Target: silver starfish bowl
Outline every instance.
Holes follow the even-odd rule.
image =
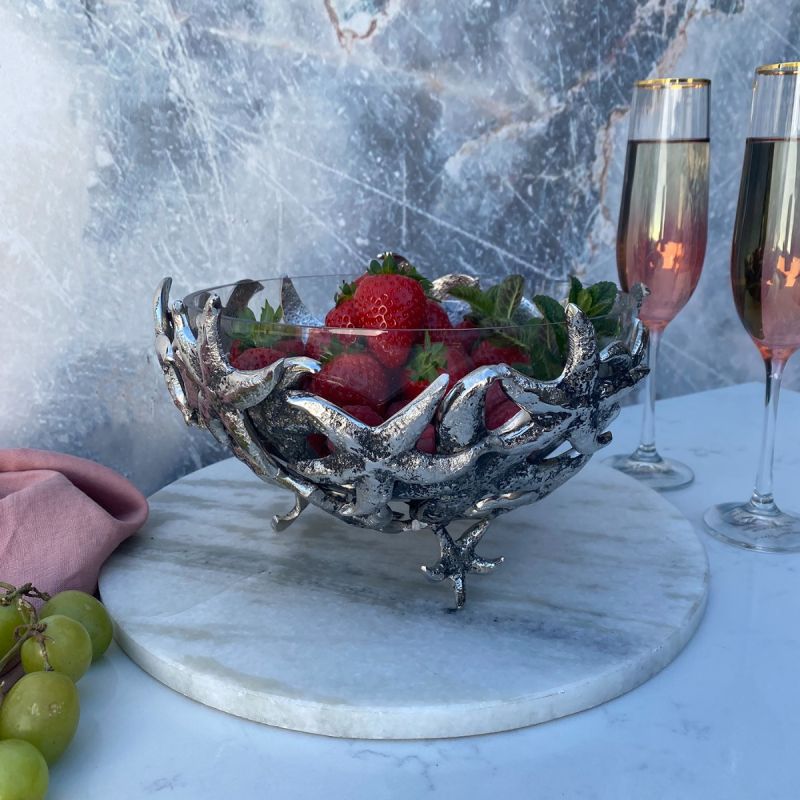
[[[256,368],[236,369],[230,353],[241,313],[269,283],[282,310],[281,324],[302,342],[324,327],[304,294],[301,300],[297,279],[249,280],[192,294],[182,300],[170,301],[171,278],[164,278],[155,295],[154,312],[156,350],[170,396],[188,424],[206,429],[261,479],[293,492],[294,506],[270,521],[277,532],[286,529],[311,504],[350,524],[388,534],[428,528],[439,539],[440,559],[422,570],[433,581],[451,580],[457,609],[464,605],[466,575],[495,571],[503,558],[484,558],[475,551],[494,517],[541,499],[577,473],[595,452],[612,441],[608,426],[619,413],[621,401],[647,373],[647,332],[636,316],[645,291],[636,287],[630,294],[618,293],[614,311],[619,322],[614,336],[600,340],[593,322],[574,304],[564,306],[565,363],[560,374],[549,380],[536,379],[504,363],[479,366],[453,382],[445,372],[379,424],[366,424],[349,411],[311,390],[315,377],[324,367],[310,356],[276,353],[276,360]],[[495,383],[516,406],[513,415],[496,428],[487,427],[486,403]],[[460,302],[446,299],[453,286],[477,284],[474,277],[450,275],[434,280],[432,294],[455,314]],[[433,425],[435,452],[422,452],[417,442]],[[322,451],[308,446],[314,437],[326,443]],[[536,314],[532,304],[523,300],[521,313]],[[450,535],[455,523],[463,533]]]

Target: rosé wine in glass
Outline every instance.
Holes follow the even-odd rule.
[[[620,280],[626,292],[636,283],[644,283],[652,293],[645,299],[639,316],[650,330],[663,330],[688,301],[697,285],[704,261],[707,233],[709,144],[708,139],[666,142],[629,141],[617,240],[617,258]]]
[[[731,256],[731,279],[734,302],[743,325],[757,346],[765,365],[766,379],[761,451],[753,491],[746,502],[727,502],[710,507],[703,517],[709,533],[722,541],[752,550],[768,552],[800,552],[800,514],[779,508],[773,494],[773,464],[779,396],[783,372],[787,361],[800,346],[800,62],[783,62],[757,67],[753,88],[749,135],[746,141]]]
[[[617,238],[617,263],[621,285],[627,290],[638,282],[650,289],[639,314],[650,334],[649,369],[640,444],[632,454],[612,457],[609,461],[615,468],[657,489],[673,489],[688,485],[693,479],[693,472],[687,465],[661,456],[655,446],[655,413],[657,358],[660,340],[666,327],[689,300],[698,283],[705,255],[707,235],[709,150],[709,80],[695,78],[668,78],[639,81],[635,84]]]

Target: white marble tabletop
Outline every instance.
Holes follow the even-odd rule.
[[[50,800],[122,800],[155,797],[203,800],[222,797],[319,798],[417,798],[428,794],[466,799],[488,797],[595,798],[726,798],[797,798],[800,793],[797,753],[800,743],[800,635],[800,556],[753,553],[730,548],[703,534],[712,573],[707,612],[696,635],[674,662],[644,685],[597,708],[531,728],[511,732],[449,740],[394,742],[341,740],[277,729],[235,718],[192,701],[163,686],[136,667],[115,645],[81,682],[82,718],[73,746],[51,772]],[[751,489],[760,435],[762,386],[749,384],[663,401],[657,409],[661,450],[693,465],[698,479],[690,487],[666,495],[699,529],[703,510],[713,502],[746,497]],[[785,392],[781,403],[776,460],[777,501],[800,510],[796,476],[800,463],[800,394]],[[609,454],[632,448],[638,433],[640,409],[632,406],[616,421]]]

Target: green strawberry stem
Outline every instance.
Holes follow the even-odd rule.
[[[281,340],[285,334],[274,329],[282,320],[283,314],[280,305],[273,309],[268,300],[265,300],[258,319],[255,314],[250,308],[245,308],[238,313],[236,318],[231,324],[229,334],[232,339],[241,341],[242,350],[256,347],[272,347],[276,342]]]
[[[446,369],[447,361],[447,353],[445,345],[440,342],[431,342],[430,336],[426,331],[424,345],[418,345],[413,349],[408,368],[411,381],[426,381],[431,382],[437,378],[439,374]]]

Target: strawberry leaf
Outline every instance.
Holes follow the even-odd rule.
[[[512,320],[514,313],[518,308],[523,297],[524,285],[524,278],[520,275],[511,275],[498,285],[494,299],[495,303],[495,316],[500,319]]]
[[[577,303],[580,291],[583,289],[581,281],[575,276],[570,276],[570,286],[568,298],[568,303]]]
[[[274,310],[267,299],[265,300],[260,315],[260,323],[269,325],[280,322],[282,318],[282,308],[278,305]]]
[[[595,284],[588,288],[592,299],[592,304],[590,316],[602,316],[611,312],[617,297],[618,291],[616,284],[609,281],[603,281]]]
[[[447,367],[447,353],[445,345],[440,342],[432,343],[429,335],[426,331],[424,345],[418,345],[414,348],[408,369],[412,381],[425,381],[432,382]]]
[[[265,301],[258,318],[250,308],[244,308],[238,312],[235,319],[231,322],[229,334],[234,339],[239,339],[243,350],[255,347],[270,347],[283,336],[274,328],[282,321],[282,310],[280,306],[273,308],[268,301]]]
[[[463,301],[467,303],[480,324],[486,319],[490,319],[494,316],[495,304],[493,296],[489,292],[484,292],[479,288],[475,286],[454,286],[449,291],[450,296]]]
[[[357,287],[356,282],[346,283],[348,282],[343,281],[341,286],[335,297],[335,306],[337,307],[346,301],[353,298]]]

